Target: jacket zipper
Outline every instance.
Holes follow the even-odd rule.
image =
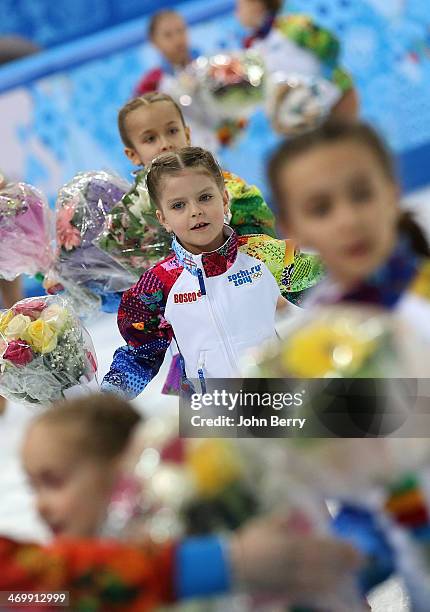
[[[206,289],[204,281],[203,273],[201,269],[199,268],[197,268],[197,272],[199,284],[200,292],[201,290],[201,295],[206,295]]]
[[[202,294],[207,296],[209,307],[213,320],[225,347],[228,358],[231,367],[233,372],[238,372],[237,362],[234,356],[234,353],[231,347],[229,339],[226,333],[222,324],[218,318],[211,300],[208,295],[206,289],[203,272],[200,268],[197,268],[197,273],[199,282],[200,290]],[[199,371],[199,379],[200,377],[200,369]]]
[[[207,390],[206,383],[204,375],[204,369],[205,361],[202,353],[200,357],[198,365],[198,375],[202,393],[205,394]]]

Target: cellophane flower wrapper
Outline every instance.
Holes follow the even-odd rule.
[[[263,513],[274,512],[284,515],[291,531],[299,535],[314,533],[327,533],[327,517],[309,498],[305,499],[302,489],[293,490],[294,483],[284,469],[282,483],[279,476],[276,452],[266,453],[265,440],[187,439],[178,437],[178,419],[176,414],[163,417],[151,417],[136,433],[128,453],[127,468],[112,496],[106,521],[101,531],[102,536],[162,542],[192,535],[223,533],[228,535],[251,519]],[[289,602],[284,597],[251,597],[247,595],[238,595],[217,601],[218,609],[234,609],[240,612],[256,611],[273,612]],[[329,603],[325,598],[315,598],[310,604],[309,610],[334,602],[343,601],[346,590],[351,611],[361,611],[361,607],[354,608],[355,587],[348,584],[332,595]],[[196,611],[206,612],[207,601],[196,601]]]
[[[69,303],[58,296],[46,296],[22,300],[9,309],[1,312],[0,321],[0,394],[14,402],[35,405],[46,406],[71,395],[81,389],[88,391],[97,387],[97,360],[93,344],[88,333],[70,307]]]
[[[413,378],[423,376],[425,369],[423,358],[426,354],[427,347],[399,318],[380,309],[363,307],[357,308],[351,304],[316,308],[293,319],[288,319],[278,329],[281,339],[253,352],[252,364],[243,364],[248,375],[266,378],[302,378],[306,379],[337,378],[388,378],[392,377]]]
[[[130,449],[128,471],[125,477],[120,480],[112,498],[103,535],[161,542],[194,534],[229,532],[255,514],[258,509],[258,501],[253,491],[253,485],[245,475],[244,465],[228,440],[192,440],[180,438],[178,434],[178,415],[171,414],[163,417],[152,417],[137,431]],[[247,596],[236,595],[231,597],[213,600],[196,599],[190,609],[189,604],[174,606],[173,610],[200,612],[205,612],[209,609],[247,611],[253,609]]]
[[[84,287],[97,295],[119,292],[129,288],[136,280],[125,269],[97,245],[97,240],[104,229],[106,219],[112,209],[129,189],[129,184],[121,178],[103,171],[78,174],[59,190],[56,206],[56,225],[57,257],[52,276],[56,276],[60,286],[63,279],[70,284]]]
[[[217,113],[220,119],[239,119],[250,115],[264,102],[265,86],[265,69],[264,64],[259,55],[251,52],[243,52],[235,54],[218,54],[207,59],[195,60],[196,68],[200,72],[203,91],[212,107],[215,113]]]
[[[46,200],[42,193],[32,186],[24,183],[10,183],[0,190],[0,278],[12,280],[21,274],[33,275],[46,272],[52,264],[54,258],[53,245],[52,216]]]
[[[192,534],[227,532],[255,514],[257,503],[249,482],[243,482],[243,470],[238,457],[229,445],[220,440],[187,440],[179,438],[177,414],[151,418],[139,428],[130,447],[126,471],[119,480],[111,498],[106,521],[101,531],[102,536],[122,538],[135,541],[149,540],[158,543]],[[234,609],[239,612],[251,610],[248,597],[235,596],[214,600],[197,599],[191,604],[182,604],[168,608],[183,612],[205,612],[209,609]]]
[[[280,134],[291,135],[315,127],[327,117],[334,104],[339,100],[341,93],[335,85],[320,77],[311,77],[293,73],[277,72],[269,76],[267,90],[266,111],[275,130]]]
[[[94,243],[117,262],[132,275],[138,277],[147,269],[168,255],[171,248],[171,238],[167,231],[160,224],[155,213],[155,207],[151,201],[146,186],[146,178],[147,170],[144,169],[137,174],[134,186],[111,209],[107,216],[103,230]]]
[[[282,339],[255,351],[249,358],[244,371],[247,376],[262,378],[284,378],[301,379],[302,390],[306,390],[302,406],[296,408],[294,416],[307,418],[306,438],[301,437],[299,432],[290,442],[309,450],[314,443],[318,448],[336,448],[343,445],[345,454],[344,465],[354,470],[355,477],[364,479],[363,486],[369,477],[376,478],[378,466],[383,465],[381,456],[376,461],[370,452],[355,465],[356,455],[347,453],[347,449],[355,447],[347,441],[320,439],[323,425],[333,432],[333,437],[345,435],[341,429],[336,429],[336,419],[331,419],[333,395],[338,393],[342,397],[356,397],[355,402],[362,401],[369,414],[367,419],[365,411],[349,416],[350,423],[358,428],[367,427],[370,435],[374,429],[373,416],[369,411],[372,406],[379,416],[374,425],[380,427],[377,433],[392,432],[393,423],[402,418],[406,420],[412,408],[411,403],[417,379],[425,377],[428,348],[423,340],[413,333],[409,326],[394,314],[375,308],[356,307],[351,305],[334,306],[317,308],[278,328]],[[356,494],[360,488],[357,480],[341,469],[346,478],[330,477],[328,470],[320,477],[333,485],[335,491],[342,488],[344,494]]]
[[[265,66],[260,56],[252,51],[243,51],[231,53],[223,53],[208,57],[201,56],[195,60],[177,76],[176,85],[170,92],[178,101],[183,109],[185,115],[191,117],[195,123],[199,123],[214,130],[221,144],[228,145],[243,131],[249,118],[258,108],[263,106],[265,94]]]
[[[163,418],[151,417],[140,429],[135,438],[135,460],[130,472],[134,480],[140,483],[139,496],[135,508],[147,531],[154,540],[167,539],[187,534],[201,534],[235,529],[258,512],[258,501],[254,494],[252,481],[234,445],[229,440],[185,439],[179,438],[177,415],[167,415]],[[118,505],[114,504],[115,516],[119,516]]]
[[[395,564],[404,581],[415,610],[422,612],[427,609],[430,596],[429,580],[430,568],[430,446],[427,438],[296,438],[265,440],[266,456],[275,455],[278,468],[272,472],[274,490],[278,489],[287,470],[294,480],[323,499],[328,499],[365,509],[372,513],[393,550]],[[424,378],[428,362],[428,344],[394,314],[387,314],[386,311],[345,306],[335,306],[316,310],[290,326],[281,342],[263,350],[257,367],[259,374],[266,377],[319,378],[362,378],[411,380]],[[412,409],[410,395],[392,394],[387,396],[387,402],[395,402],[407,415]],[[306,416],[306,404],[299,409],[300,416]],[[326,407],[318,404],[318,397],[313,397],[317,409]]]
[[[43,287],[49,295],[57,295],[66,300],[74,312],[83,320],[89,320],[94,316],[98,314],[102,308],[102,301],[101,296],[84,285],[79,285],[63,277],[60,279],[56,271],[52,268],[44,278],[43,283]]]
[[[320,393],[322,386],[343,379],[371,379],[380,382],[377,391],[386,390],[386,402],[396,402],[396,407],[408,415],[410,396],[401,394],[402,388],[391,383],[423,377],[425,369],[427,347],[408,327],[394,315],[378,309],[343,305],[317,308],[278,328],[282,339],[255,351],[244,366],[244,375],[265,378],[283,378],[302,379],[301,385],[306,391],[303,402],[294,416],[306,417],[316,412],[324,415],[328,394]],[[353,501],[374,486],[388,482],[421,463],[427,455],[427,445],[418,440],[411,447],[409,439],[395,440],[346,438],[342,439],[320,438],[317,433],[315,438],[298,436],[275,442],[291,450],[298,459],[296,470],[305,472],[306,481],[314,477],[314,485],[324,490],[326,496],[348,498]],[[372,398],[363,396],[363,401],[367,402]],[[403,454],[402,449],[410,449]]]

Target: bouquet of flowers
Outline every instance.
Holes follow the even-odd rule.
[[[248,51],[235,54],[219,54],[209,58],[196,59],[196,68],[201,75],[203,90],[212,104],[215,111],[219,114],[220,118],[240,118],[253,112],[257,106],[263,104],[265,88],[265,67],[259,55]]]
[[[268,81],[266,111],[276,131],[283,135],[289,136],[301,131],[310,129],[321,121],[347,90],[352,89],[353,83],[351,77],[340,65],[340,43],[333,33],[323,28],[304,15],[281,15],[274,21],[269,43],[262,51],[269,76]],[[312,62],[305,58],[309,54],[313,57]],[[301,56],[304,50],[306,55]]]
[[[346,305],[315,309],[294,322],[287,321],[279,330],[282,340],[268,345],[258,352],[257,358],[258,364],[255,371],[256,377],[291,378],[364,378],[414,377],[424,373],[422,358],[424,348],[421,344],[396,317],[376,308],[357,307]]]
[[[224,53],[209,57],[200,56],[178,75],[175,86],[169,91],[179,102],[187,115],[193,118],[195,122],[211,127],[216,133],[221,144],[229,145],[236,136],[246,127],[248,118],[253,114],[258,107],[263,105],[265,94],[265,67],[259,55],[249,51],[244,52]]]
[[[146,187],[146,169],[137,174],[134,186],[110,210],[105,222],[104,229],[93,243],[124,267],[131,274],[139,276],[149,267],[169,254],[171,243],[171,238],[158,221]]]
[[[415,448],[406,440],[372,440],[354,439],[366,433],[390,433],[405,422],[412,409],[411,403],[418,395],[416,379],[424,374],[426,361],[426,345],[393,315],[378,309],[341,305],[318,308],[278,329],[283,339],[256,351],[244,374],[266,378],[286,378],[297,379],[301,389],[305,388],[307,397],[297,409],[301,416],[307,416],[307,432],[313,432],[312,423],[317,425],[315,437],[289,438],[286,446],[294,451],[288,459],[297,473],[306,473],[305,480],[325,492],[326,496],[347,498],[361,494],[369,485],[394,480],[423,462],[429,456],[426,445],[415,439]],[[360,431],[354,438],[334,439],[337,435],[348,436],[347,417],[358,427],[368,425],[368,432]],[[410,449],[405,454],[396,450],[401,447]],[[373,415],[374,401],[378,410]],[[373,432],[374,425],[381,429]],[[324,410],[331,406],[337,410]],[[366,387],[369,381],[375,386]],[[386,414],[378,409],[388,409]]]
[[[53,255],[50,211],[45,198],[39,191],[30,185],[23,183],[10,183],[0,190],[0,278],[12,280],[21,274],[33,275],[46,272],[52,263]]]
[[[379,309],[341,305],[317,309],[284,331],[284,339],[262,351],[256,371],[263,377],[319,378],[324,380],[312,382],[299,381],[314,396],[299,407],[300,416],[318,417],[319,429],[313,438],[293,438],[265,442],[266,456],[275,456],[277,468],[272,471],[273,487],[278,489],[287,469],[295,480],[322,499],[328,498],[347,505],[372,515],[392,549],[393,562],[405,581],[414,609],[424,612],[429,602],[430,546],[430,450],[427,438],[364,438],[358,436],[392,434],[414,411],[415,400],[427,394],[418,392],[427,368],[428,345],[395,315]],[[327,400],[333,393],[320,393],[325,384],[331,385],[335,394],[344,384],[343,379],[351,379],[345,387],[347,401],[342,404],[345,410],[328,410]],[[366,426],[354,437],[336,438],[349,433],[336,424],[345,422],[345,414],[357,427]],[[368,381],[359,379],[369,379],[375,395],[363,392]],[[353,535],[355,530],[354,517],[349,522],[348,533]],[[320,437],[328,426],[330,437]],[[426,423],[425,418],[420,424],[423,429]]]
[[[267,113],[276,132],[283,135],[290,136],[315,127],[329,114],[330,110],[340,97],[340,92],[329,82],[323,78],[311,77],[295,74],[284,75],[279,72],[271,75],[266,107]]]
[[[97,246],[96,241],[103,229],[107,215],[129,189],[128,183],[105,172],[88,172],[77,175],[67,184],[60,189],[56,204],[56,222],[57,256],[54,270],[50,280],[50,286],[46,289],[56,291],[58,286],[75,285],[100,296],[122,291],[130,287],[135,280],[124,268]]]
[[[190,535],[232,532],[251,518],[263,512],[274,511],[283,515],[293,533],[306,535],[316,531],[325,531],[325,519],[300,495],[295,494],[290,485],[289,470],[283,472],[283,481],[276,480],[276,490],[271,486],[273,469],[278,475],[277,458],[271,453],[267,453],[260,440],[188,439],[178,437],[177,415],[169,417],[153,417],[137,430],[124,463],[124,474],[112,496],[106,520],[101,533],[108,537],[121,537],[135,541],[149,540],[162,542]],[[282,602],[269,598],[261,601],[237,595],[219,603],[219,609],[234,609],[243,612],[278,609]],[[361,612],[361,607],[354,607],[354,586],[342,584],[330,603],[336,602],[347,593],[349,609]],[[205,611],[207,603],[196,601],[196,611]],[[324,609],[332,609],[325,600],[317,602]]]
[[[58,296],[45,296],[45,297],[25,299],[17,303],[10,309],[3,312],[0,317],[0,394],[12,401],[29,404],[37,404],[45,406],[96,384],[97,361],[94,348],[90,337],[66,302]]]
[[[417,399],[417,378],[425,377],[426,348],[422,340],[416,337],[404,323],[395,316],[380,309],[341,305],[315,309],[277,328],[283,340],[273,342],[255,350],[244,363],[245,375],[261,378],[295,379],[305,393],[302,405],[295,409],[300,417],[306,417],[306,428],[296,435],[303,437],[361,437],[365,435],[389,435],[405,425]]]
[[[137,517],[141,527],[153,540],[167,539],[187,534],[198,534],[209,533],[219,530],[234,530],[258,511],[258,501],[253,491],[252,479],[241,459],[237,449],[230,441],[215,439],[184,439],[179,437],[177,417],[167,417],[161,418],[153,417],[142,426],[135,437],[130,457],[130,472],[134,475],[127,480],[128,486],[121,482],[122,496],[115,495],[112,501],[110,512],[104,531],[109,534],[118,534],[118,516],[124,517],[122,527],[130,527],[129,520]],[[130,498],[134,496],[134,503],[130,504]],[[139,486],[129,486],[133,482]]]
[[[210,113],[217,118],[217,124],[216,131],[218,139],[222,145],[229,145],[247,127],[248,119],[264,101],[265,89],[265,68],[260,56],[249,51],[241,54],[229,55],[219,54],[197,64],[197,69],[201,75],[202,83],[202,97]]]

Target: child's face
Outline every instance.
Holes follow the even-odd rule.
[[[104,519],[108,503],[117,476],[116,465],[108,465],[104,462],[82,457],[75,439],[75,431],[65,431],[64,426],[40,423],[31,427],[27,434],[22,451],[22,457],[24,468],[29,478],[35,494],[37,510],[41,518],[47,525],[55,536],[90,537],[96,535],[99,527]]]
[[[397,186],[385,174],[375,153],[366,145],[346,140],[333,144],[324,144],[299,156],[283,168],[280,173],[280,184],[284,197],[280,204],[285,211],[285,221],[282,228],[286,235],[293,238],[304,248],[308,247],[318,251],[331,274],[342,284],[346,286],[362,281],[385,261],[392,249],[396,240],[397,224],[399,214]]]
[[[157,48],[166,58],[170,62],[175,65],[184,66],[189,62],[189,45],[187,27],[182,17],[178,14],[167,14],[159,20],[152,38],[152,42]]]
[[[224,216],[228,210],[228,195],[226,191],[222,192],[212,177],[202,168],[189,168],[184,170],[177,174],[165,177],[162,181],[159,199],[160,207],[157,211],[157,216],[168,232],[173,232],[187,250],[194,254],[212,251],[220,247],[224,241],[223,229],[224,223]]]
[[[174,105],[168,101],[159,101],[133,110],[125,117],[125,129],[134,148],[125,148],[125,153],[132,163],[136,165],[147,165],[158,155],[164,152],[176,151],[190,144],[190,131],[188,127],[184,127],[178,112]]]
[[[237,0],[236,9],[236,16],[239,21],[245,28],[256,29],[261,26],[266,17],[267,13],[263,3],[258,0]]]

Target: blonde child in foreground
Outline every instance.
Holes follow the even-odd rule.
[[[139,546],[139,542],[130,543],[128,549],[123,545],[88,539],[97,536],[106,517],[109,500],[132,444],[131,436],[140,418],[127,402],[113,396],[99,394],[64,403],[48,410],[34,419],[26,434],[22,451],[23,463],[35,492],[37,508],[42,519],[57,538],[48,548],[39,550],[40,561],[38,573],[23,564],[22,554],[30,545],[19,545],[0,537],[0,584],[4,588],[25,588],[31,583],[33,589],[41,588],[48,578],[49,567],[42,559],[56,558],[59,565],[57,590],[70,589],[75,602],[82,596],[77,585],[80,571],[91,577],[86,592],[97,598],[102,597],[95,578],[98,572],[107,571],[113,578],[117,575],[117,584],[134,587],[134,597],[118,600],[116,609],[124,611],[141,600],[141,611],[149,610],[158,603],[171,602],[175,599],[226,593],[231,589],[233,577],[246,590],[286,594],[289,600],[311,597],[316,593],[330,592],[341,576],[346,576],[360,565],[360,558],[349,545],[321,537],[291,535],[284,519],[277,517],[264,517],[246,525],[228,539],[215,537],[189,538],[173,545]],[[133,576],[118,564],[124,558],[125,564],[132,548],[135,571]],[[145,562],[152,571],[142,575],[139,568]],[[202,565],[212,571],[201,573]],[[31,546],[34,555],[37,547]],[[10,568],[16,568],[16,576]]]

